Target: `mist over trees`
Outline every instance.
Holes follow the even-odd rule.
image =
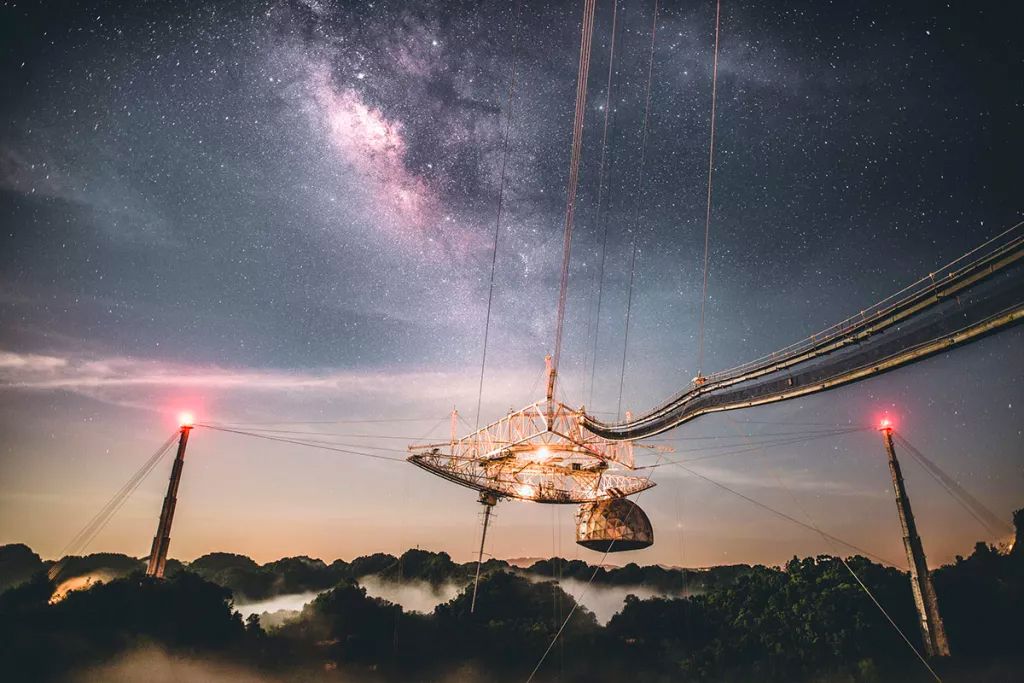
[[[0,658],[4,680],[62,680],[90,666],[116,663],[127,654],[155,645],[171,657],[206,658],[239,666],[272,680],[450,681],[455,680],[524,681],[570,613],[574,612],[535,679],[541,681],[900,681],[929,680],[929,674],[854,578],[854,571],[914,645],[921,649],[908,575],[857,556],[842,560],[827,555],[792,560],[783,567],[740,566],[691,571],[637,566],[609,569],[553,558],[520,570],[500,561],[489,562],[480,585],[475,613],[470,611],[473,565],[454,563],[447,554],[412,549],[399,557],[381,554],[330,564],[302,556],[260,565],[243,556],[217,552],[180,566],[164,581],[145,577],[137,559],[104,553],[65,561],[63,570],[122,572],[122,576],[73,592],[51,605],[56,584],[45,576],[49,565],[24,545],[0,547],[0,630]],[[1012,681],[1024,662],[1019,641],[1024,628],[1024,551],[1002,552],[980,542],[970,554],[932,572],[954,657],[934,664],[949,680]],[[551,578],[591,579],[596,583],[665,588],[701,585],[684,597],[627,598],[624,607],[604,626]],[[455,598],[422,615],[368,594],[356,579],[372,574],[385,582],[457,583],[465,587]],[[323,591],[293,619],[265,629],[256,614],[244,621],[233,607],[238,600],[299,591]]]

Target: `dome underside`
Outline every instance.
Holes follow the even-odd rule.
[[[513,498],[542,503],[570,504],[591,502],[624,497],[654,486],[649,476],[641,477],[631,473],[634,464],[632,443],[612,442],[588,433],[580,427],[581,413],[559,403],[538,402],[530,405],[466,436],[447,443],[411,445],[409,461],[419,467],[445,479],[499,498]]]
[[[648,517],[640,507],[626,498],[615,498],[581,505],[577,514],[577,543],[586,548],[601,552],[616,552],[642,549],[652,545],[654,541],[653,529]]]

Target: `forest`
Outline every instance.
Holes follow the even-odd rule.
[[[181,672],[166,662],[205,662],[227,680],[239,677],[260,681],[526,681],[570,613],[571,617],[533,679],[539,681],[921,681],[934,679],[864,589],[868,589],[918,651],[921,646],[907,573],[855,556],[794,558],[783,567],[731,566],[702,570],[636,566],[608,568],[553,557],[522,568],[494,559],[485,564],[475,611],[470,610],[473,564],[457,564],[446,554],[412,549],[399,557],[379,554],[329,564],[308,558],[288,558],[262,565],[242,556],[215,552],[187,564],[172,562],[166,580],[145,577],[142,560],[109,553],[65,559],[55,582],[46,575],[51,565],[22,544],[0,546],[0,655],[4,680],[105,680],[139,652],[160,652],[162,671]],[[1000,549],[979,542],[968,555],[932,572],[954,656],[930,664],[944,680],[1011,681],[1024,662],[1020,639],[1024,629],[1024,551],[1019,543]],[[557,583],[566,577],[609,586],[652,587],[667,597],[627,597],[621,610],[603,625]],[[396,584],[459,585],[459,593],[427,613],[415,612],[369,594],[359,582],[369,576]],[[272,622],[256,613],[243,620],[235,602],[301,592],[318,594],[300,612]],[[57,586],[71,576],[103,576],[55,601]],[[1014,516],[1020,540],[1024,510]]]

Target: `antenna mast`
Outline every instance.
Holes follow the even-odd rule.
[[[176,497],[181,478],[184,461],[184,457],[189,434],[194,425],[182,423],[177,451],[173,466],[156,533],[154,537],[146,575],[163,579],[170,540],[170,532],[176,505]]]
[[[919,618],[919,623],[926,652],[931,657],[950,657],[950,650],[943,623],[938,606],[938,601],[927,565],[922,543],[917,531],[915,521],[905,486],[900,466],[895,453],[892,436],[893,428],[887,420],[882,423],[881,429],[887,453],[908,560],[913,595]]]

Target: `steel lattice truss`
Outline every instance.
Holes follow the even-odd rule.
[[[605,423],[595,418],[585,418],[584,427],[607,438],[632,440],[651,437],[708,413],[749,407],[817,393],[880,374],[1024,322],[1024,221],[944,267],[942,273],[933,273],[879,303],[826,330],[800,342],[730,370],[698,378],[675,398],[646,414],[620,423]]]
[[[515,498],[544,503],[584,503],[632,495],[655,485],[649,479],[627,474],[634,468],[633,443],[606,440],[586,430],[582,424],[583,413],[556,401],[543,400],[532,404],[462,438],[454,438],[448,443],[410,446],[410,462],[432,473],[459,484],[499,498]]]

